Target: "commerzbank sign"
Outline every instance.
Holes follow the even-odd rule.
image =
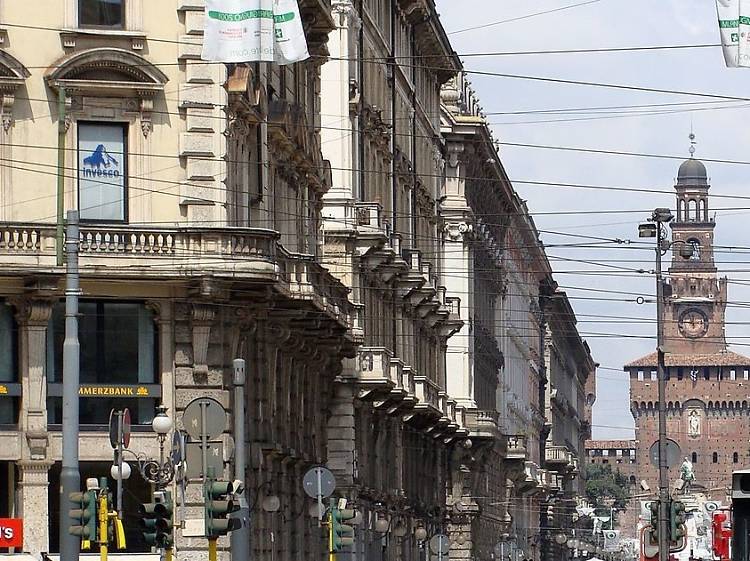
[[[141,398],[154,397],[147,386],[137,386],[97,385],[81,385],[79,388],[79,397],[120,397]]]

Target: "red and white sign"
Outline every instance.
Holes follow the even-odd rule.
[[[22,548],[23,542],[23,519],[0,518],[0,548]]]

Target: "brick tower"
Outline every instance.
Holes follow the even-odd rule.
[[[719,277],[714,261],[714,219],[709,216],[709,182],[704,164],[692,156],[680,166],[676,183],[676,219],[671,223],[673,252],[663,310],[667,383],[667,435],[681,446],[682,456],[693,461],[696,478],[695,489],[704,488],[709,496],[720,501],[725,495],[724,487],[731,484],[731,471],[749,465],[750,411],[750,358],[728,351],[725,334],[725,312],[727,300],[727,279]],[[655,491],[658,486],[657,468],[650,462],[649,449],[658,438],[657,355],[653,353],[625,365],[631,380],[631,411],[635,419],[638,474]],[[670,484],[679,476],[679,464],[669,471]],[[680,251],[691,247],[693,252]]]

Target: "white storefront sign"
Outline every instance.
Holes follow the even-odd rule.
[[[750,67],[750,0],[716,0],[717,12],[721,40],[726,67]]]

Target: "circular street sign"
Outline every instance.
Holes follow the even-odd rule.
[[[188,404],[183,413],[183,425],[188,434],[194,439],[199,440],[204,437],[210,440],[216,438],[223,432],[226,427],[226,410],[216,399],[205,397],[195,399]],[[201,410],[205,408],[205,426],[201,427]]]
[[[674,467],[680,463],[681,451],[678,443],[671,439],[666,439],[666,453],[667,467],[670,468]],[[650,463],[658,468],[659,462],[659,451],[658,440],[651,445],[649,451]]]
[[[118,449],[118,421],[119,417],[118,412],[114,409],[110,410],[109,423],[109,438],[110,444],[113,449]]]
[[[176,429],[173,434],[171,454],[171,459],[174,466],[181,465],[185,458],[185,440],[184,433]]]
[[[429,543],[430,549],[433,554],[447,554],[450,548],[450,541],[447,535],[441,534],[437,534],[431,538]]]
[[[125,448],[129,447],[131,435],[131,416],[128,408],[125,408],[122,414],[122,443]]]
[[[303,478],[303,488],[305,493],[312,498],[316,498],[319,496],[326,498],[332,495],[336,485],[334,476],[331,471],[326,468],[321,466],[317,466],[310,469],[306,472]]]

